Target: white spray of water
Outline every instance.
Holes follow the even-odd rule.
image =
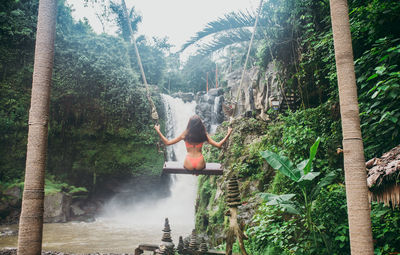
[[[211,121],[210,129],[210,133],[213,134],[215,133],[217,128],[220,123],[218,123],[217,117],[219,113],[219,109],[221,102],[221,100],[222,96],[219,96],[215,97],[214,103],[212,108]]]
[[[189,235],[194,226],[195,218],[195,205],[197,186],[197,177],[190,175],[173,175],[170,191],[170,196],[158,200],[149,199],[131,204],[126,204],[121,208],[121,202],[111,202],[107,205],[103,217],[97,220],[113,221],[113,225],[116,223],[122,227],[136,228],[141,231],[152,231],[157,233],[157,241],[161,236],[160,231],[167,216],[171,226],[174,242],[177,242],[177,235]],[[176,98],[166,95],[162,95],[163,100],[167,114],[166,131],[166,135],[168,139],[175,137],[183,132],[186,128],[189,118],[195,114],[196,102],[184,103],[181,98]],[[186,149],[183,142],[167,147],[169,160],[177,160],[183,163],[186,153]],[[143,240],[143,242],[150,242],[155,240]]]
[[[76,222],[45,224],[44,229],[43,250],[56,250],[68,253],[130,253],[141,243],[161,244],[162,230],[165,216],[169,218],[174,243],[178,244],[178,236],[188,236],[194,227],[194,213],[197,185],[196,176],[176,175],[173,179],[169,196],[162,199],[151,194],[139,194],[145,201],[129,201],[129,195],[118,201],[107,203],[105,214],[92,223]],[[162,95],[168,115],[166,136],[170,138],[180,134],[186,128],[189,117],[195,113],[195,103],[184,103],[181,99],[173,98],[166,95]],[[184,142],[169,147],[174,153],[176,160],[183,162],[186,152]],[[12,240],[0,239],[0,247],[17,247],[17,239],[15,235]],[[123,190],[130,191],[125,186]],[[171,155],[169,160],[175,159]]]

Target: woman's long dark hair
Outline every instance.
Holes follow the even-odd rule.
[[[186,141],[192,144],[195,144],[204,142],[208,140],[207,137],[206,129],[201,119],[198,115],[193,115],[189,120],[187,127],[187,133],[184,139]]]

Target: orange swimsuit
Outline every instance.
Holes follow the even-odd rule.
[[[199,156],[201,157],[194,158],[187,155],[187,159],[191,162],[193,168],[196,169],[198,165],[203,159],[203,155]],[[187,148],[202,148],[203,144],[204,143],[200,143],[195,145],[191,144],[186,141],[185,140],[185,144]]]

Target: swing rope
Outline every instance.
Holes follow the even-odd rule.
[[[260,0],[259,6],[258,7],[257,14],[254,26],[247,53],[243,69],[239,86],[236,97],[236,106],[234,107],[232,117],[230,122],[232,122],[233,119],[236,113],[237,107],[238,109],[239,99],[240,95],[242,91],[243,82],[250,53],[251,49],[253,43],[256,30],[259,18],[259,14],[260,15],[263,2],[263,0]]]
[[[146,90],[146,94],[151,107],[151,115],[153,119],[156,123],[158,123],[159,117],[154,103],[151,97],[150,89],[149,88],[144,71],[142,64],[141,58],[139,52],[133,32],[129,18],[125,2],[125,0],[121,0],[124,14],[129,30],[131,42],[133,44],[140,69],[141,74]]]

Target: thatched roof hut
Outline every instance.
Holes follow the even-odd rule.
[[[387,152],[379,158],[373,158],[366,163],[367,173],[367,182],[369,189],[369,199],[371,203],[373,201],[382,202],[387,206],[391,204],[393,208],[396,206],[400,206],[400,145]]]

